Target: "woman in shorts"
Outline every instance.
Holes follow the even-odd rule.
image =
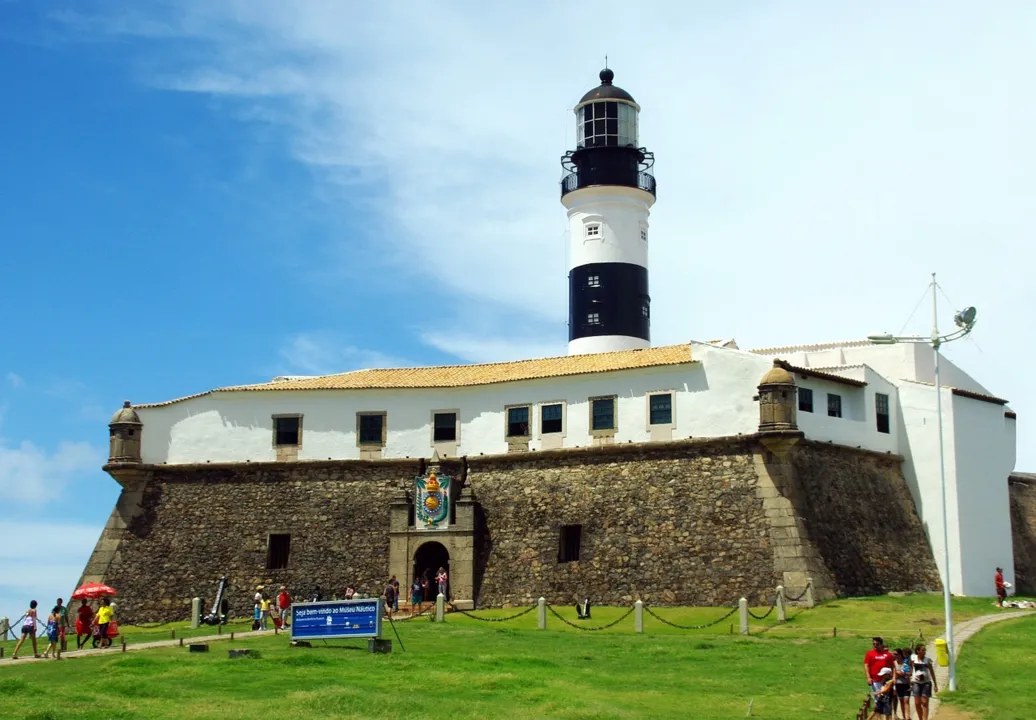
[[[938,693],[938,688],[931,659],[926,656],[926,648],[924,644],[918,644],[910,659],[911,669],[911,693],[914,700],[918,720],[928,720],[929,701],[933,692]]]
[[[904,720],[910,720],[910,703],[911,691],[909,658],[905,650],[898,648],[894,650],[895,662],[894,674],[895,678],[894,692],[895,702],[899,716]]]
[[[38,648],[36,635],[38,623],[38,618],[36,609],[38,604],[36,600],[32,600],[28,609],[25,615],[21,629],[21,637],[17,643],[12,653],[12,659],[18,659],[18,653],[26,639],[31,639],[34,657],[39,658]]]

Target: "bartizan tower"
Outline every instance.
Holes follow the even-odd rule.
[[[561,200],[569,215],[569,355],[645,348],[650,346],[650,302],[648,276],[649,215],[656,198],[656,182],[650,171],[654,155],[639,145],[638,128],[640,107],[629,93],[613,84],[614,72],[606,68],[600,72],[600,85],[586,93],[575,107],[577,148],[563,155],[562,165],[566,172],[561,182]]]

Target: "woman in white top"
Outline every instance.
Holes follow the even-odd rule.
[[[934,692],[939,692],[931,659],[926,656],[926,648],[924,644],[919,644],[910,658],[911,670],[911,693],[914,699],[918,720],[928,720],[929,714],[929,700]]]

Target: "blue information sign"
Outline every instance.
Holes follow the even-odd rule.
[[[290,636],[294,640],[356,638],[378,638],[381,633],[381,598],[366,598],[364,599],[342,600],[292,604]]]

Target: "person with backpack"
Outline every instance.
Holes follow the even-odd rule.
[[[38,647],[36,635],[38,622],[37,609],[38,604],[36,600],[32,600],[25,615],[21,629],[21,637],[17,643],[12,653],[12,659],[18,659],[18,653],[26,639],[31,639],[34,657],[39,659]]]

